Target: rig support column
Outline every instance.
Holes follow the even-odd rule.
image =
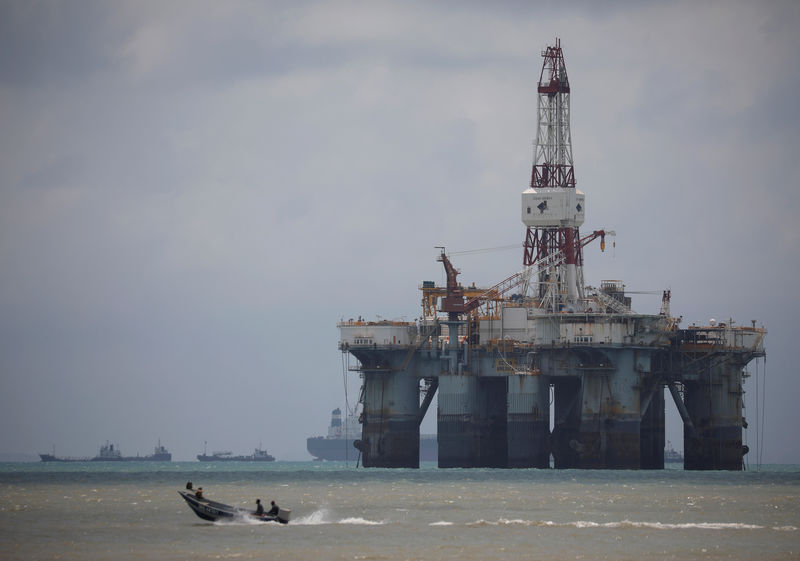
[[[663,384],[657,379],[648,390],[641,408],[643,412],[640,427],[640,468],[645,469],[664,469],[665,431],[665,401]]]
[[[583,376],[583,405],[579,438],[577,443],[580,460],[576,467],[594,469],[638,469],[640,465],[640,428],[639,397],[638,392],[630,388],[635,385],[636,377],[629,371],[618,371],[613,376],[608,373],[588,373]]]
[[[442,468],[455,467],[478,467],[479,445],[479,439],[472,422],[476,407],[477,387],[477,378],[469,375],[458,375],[442,374],[439,378],[439,389],[437,423],[438,445],[438,467]]]
[[[507,459],[508,453],[507,418],[507,392],[508,385],[506,376],[487,376],[478,378],[478,396],[476,413],[473,423],[478,437],[479,447],[478,465],[482,467],[501,468],[509,467]]]
[[[596,347],[578,347],[561,351],[561,357],[550,363],[556,372],[560,368],[573,375],[561,380],[554,377],[556,416],[553,438],[554,457],[558,468],[616,469],[637,469],[641,467],[641,441],[640,378],[650,372],[650,353],[642,348],[632,352],[628,349],[611,349],[601,350]]]
[[[507,432],[508,468],[549,468],[550,449],[549,442],[549,385],[543,375],[519,374],[510,374],[507,379],[508,388],[507,399]]]
[[[406,372],[388,372],[384,373],[364,372],[364,401],[362,431],[362,438],[355,444],[362,453],[362,463],[364,467],[419,468],[419,383],[417,377]]]
[[[554,391],[554,424],[551,437],[551,449],[554,460],[554,468],[559,469],[569,469],[578,467],[579,459],[577,448],[581,417],[580,408],[582,390],[579,378],[570,377],[558,377],[552,379]]]
[[[442,468],[499,467],[508,467],[507,465],[506,378],[501,376],[481,377],[465,374],[452,376],[448,374],[439,376],[438,431],[439,447],[438,466]]]
[[[711,364],[693,380],[685,380],[685,405],[694,423],[694,431],[685,425],[684,440],[685,469],[701,470],[708,469],[731,470],[741,470],[743,461],[742,432],[742,366],[732,353],[722,361]]]

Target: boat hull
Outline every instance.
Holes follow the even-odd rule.
[[[138,462],[142,461],[163,462],[170,462],[172,458],[170,453],[147,456],[119,457],[115,457],[106,458],[102,457],[82,458],[57,457],[50,454],[40,454],[40,458],[42,462],[102,462],[106,461],[115,462]]]
[[[210,455],[204,455],[197,455],[197,460],[203,462],[270,462],[275,461],[275,458],[271,456],[265,457],[243,456],[234,456],[230,457]]]
[[[92,460],[92,458],[79,458],[61,457],[57,457],[53,455],[49,454],[39,454],[40,458],[42,462],[87,462]]]
[[[210,500],[197,498],[193,493],[186,491],[179,491],[180,496],[184,499],[193,512],[200,518],[207,521],[214,522],[221,520],[248,519],[263,522],[276,522],[284,524],[288,524],[291,516],[291,510],[280,508],[277,516],[267,515],[257,515],[245,509],[240,508]]]

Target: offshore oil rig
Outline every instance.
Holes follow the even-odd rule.
[[[670,314],[670,292],[664,290],[659,314],[635,313],[622,281],[602,281],[598,289],[585,285],[583,277],[583,248],[599,238],[601,251],[612,231],[597,230],[581,235],[586,209],[585,194],[576,188],[570,133],[570,86],[559,40],[546,48],[538,88],[538,125],[530,186],[521,193],[521,220],[526,227],[522,270],[492,287],[463,286],[456,280],[459,273],[442,247],[439,258],[446,272],[446,287],[428,281],[422,282],[422,315],[417,321],[341,321],[339,348],[347,356],[349,368],[361,372],[362,438],[355,443],[365,467],[419,468],[419,427],[437,391],[438,467],[549,468],[552,461],[555,468],[656,469],[664,468],[666,387],[684,423],[684,469],[741,470],[747,449],[743,444],[743,381],[749,361],[764,356],[764,327],[734,325],[733,321],[683,329]]]

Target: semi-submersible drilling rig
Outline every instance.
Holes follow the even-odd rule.
[[[612,232],[601,230],[580,234],[586,210],[584,194],[575,187],[569,120],[570,86],[559,40],[546,49],[538,87],[538,126],[530,187],[522,193],[522,222],[527,226],[522,271],[489,288],[463,287],[457,280],[458,273],[443,249],[439,258],[446,271],[447,284],[443,288],[428,280],[421,285],[423,315],[416,322],[340,321],[340,349],[357,359],[352,369],[361,372],[362,438],[356,442],[364,467],[419,467],[419,425],[438,390],[438,467],[548,468],[552,456],[555,468],[661,469],[664,465],[665,386],[673,398],[684,424],[684,465],[686,469],[743,469],[743,380],[748,362],[764,355],[764,328],[721,323],[681,329],[669,311],[670,291],[664,291],[660,313],[653,315],[635,313],[621,281],[603,281],[598,289],[583,285],[582,248],[599,237],[601,249]]]

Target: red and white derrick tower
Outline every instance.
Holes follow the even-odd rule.
[[[538,294],[542,307],[554,312],[583,310],[585,304],[582,269],[582,247],[597,237],[604,239],[605,231],[596,231],[581,240],[579,229],[585,219],[585,195],[576,188],[573,163],[570,128],[570,86],[560,42],[557,38],[554,46],[549,46],[542,54],[544,60],[538,85],[538,126],[530,187],[522,193],[522,221],[527,227],[523,263],[530,271],[537,273]]]

